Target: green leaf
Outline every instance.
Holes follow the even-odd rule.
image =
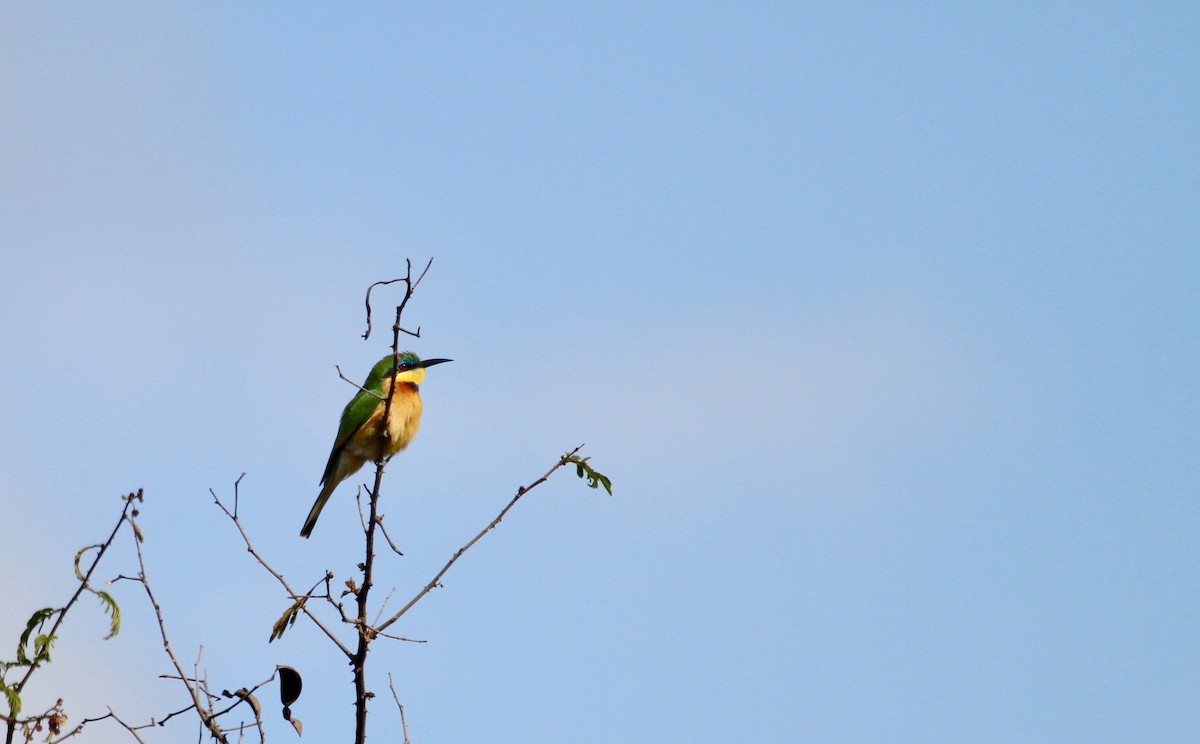
[[[74,565],[75,574],[78,581],[83,582],[85,578],[81,569],[80,564],[84,554],[89,550],[101,548],[101,545],[90,545],[82,548],[75,554]]]
[[[34,644],[35,654],[34,663],[39,664],[44,661],[49,663],[50,659],[50,649],[53,643],[56,639],[56,636],[41,634],[34,639]]]
[[[32,663],[26,653],[26,648],[29,642],[30,637],[36,629],[40,629],[40,626],[54,614],[57,610],[48,607],[37,611],[33,614],[27,624],[25,631],[21,635],[17,651],[17,663],[21,665],[28,665],[32,664],[36,665],[36,661]]]
[[[295,601],[273,625],[272,632],[268,642],[282,637],[286,630],[294,624],[308,598],[303,597]]]
[[[593,472],[594,478],[590,479],[590,483],[591,487],[596,488],[597,486],[597,480],[601,486],[602,485],[610,496],[612,495],[612,489],[611,480],[606,476],[597,472]]]
[[[121,618],[119,607],[114,598],[106,591],[91,590],[99,598],[104,606],[106,614],[110,616],[110,633],[104,637],[104,640],[109,640],[119,633]]]
[[[577,476],[581,478],[586,478],[589,486],[594,489],[603,486],[609,495],[612,496],[612,488],[611,481],[608,477],[597,471],[588,464],[589,457],[579,457],[575,455],[570,455],[567,461],[576,464]]]
[[[0,680],[0,690],[5,696],[7,700],[9,708],[9,717],[14,720],[19,714],[22,705],[21,700],[17,692]]]

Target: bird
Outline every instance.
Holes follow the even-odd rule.
[[[426,368],[452,360],[443,358],[420,360],[414,352],[406,351],[396,355],[390,354],[375,364],[360,390],[344,408],[336,438],[321,481],[322,488],[305,521],[300,533],[300,537],[309,537],[322,510],[333,492],[341,482],[355,473],[367,462],[390,457],[407,447],[417,432],[422,411],[419,384],[425,377]],[[386,450],[382,426],[386,400],[390,391],[391,400],[388,416]]]

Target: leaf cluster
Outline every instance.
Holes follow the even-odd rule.
[[[571,454],[566,457],[567,462],[575,464],[578,478],[586,478],[589,487],[595,489],[602,485],[610,496],[612,495],[612,486],[611,481],[608,477],[594,469],[588,462],[592,458],[588,457],[580,457],[574,454]]]

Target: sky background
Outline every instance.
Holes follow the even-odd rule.
[[[563,472],[531,494],[394,630],[428,644],[378,643],[372,661],[371,740],[399,740],[385,672],[393,673],[414,742],[1195,742],[1200,734],[1200,299],[1200,43],[1196,4],[515,3],[511,4],[3,3],[0,8],[0,471],[0,648],[12,648],[30,612],[69,597],[74,551],[107,535],[126,491],[143,487],[147,566],[180,661],[206,670],[216,690],[254,684],[285,663],[304,675],[305,693],[293,708],[310,742],[350,741],[353,724],[349,668],[305,620],[278,642],[265,641],[288,601],[212,503],[209,487],[228,499],[241,472],[240,513],[257,546],[298,586],[351,575],[360,557],[352,480],[335,493],[311,541],[298,539],[350,389],[333,367],[359,380],[390,345],[386,322],[400,295],[377,292],[377,334],[364,344],[363,294],[370,282],[404,275],[406,258],[435,261],[406,314],[417,354],[456,360],[429,371],[421,436],[389,468],[382,509],[406,557],[383,556],[375,596],[403,603],[524,484],[578,443],[615,485],[611,499]],[[25,696],[30,711],[65,695],[72,722],[113,709],[134,723],[184,706],[139,587],[117,583],[125,630],[103,643],[107,620],[89,599],[70,616],[49,671]],[[101,567],[105,578],[137,570],[128,540]],[[196,724],[180,717],[148,741],[191,741]],[[133,741],[109,721],[88,727],[84,741]],[[295,740],[272,704],[265,724],[271,741]]]

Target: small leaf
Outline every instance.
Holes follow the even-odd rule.
[[[611,496],[612,492],[611,480],[606,476],[597,472],[593,472],[595,477],[591,482],[592,487],[595,488],[597,479],[601,485],[603,485],[608,494]]]
[[[269,643],[278,638],[282,638],[286,630],[294,624],[308,597],[303,597],[295,601],[273,625],[272,632],[269,639]]]
[[[100,548],[100,545],[89,545],[82,548],[75,554],[74,561],[74,569],[77,580],[83,582],[85,578],[81,570],[80,565],[83,555],[90,550]]]
[[[105,611],[110,617],[110,633],[104,637],[104,640],[108,640],[116,636],[119,632],[121,620],[120,609],[114,598],[107,591],[102,591],[92,590],[101,601],[104,606]]]
[[[57,636],[41,634],[34,638],[35,659],[33,663],[38,664],[44,661],[49,663],[50,659],[50,649]]]
[[[30,636],[50,617],[57,611],[53,608],[48,607],[37,611],[33,614],[27,624],[25,631],[21,635],[17,651],[17,663],[21,665],[29,665],[32,663],[36,665],[36,662],[31,662],[28,657],[26,651]]]
[[[581,478],[586,478],[589,486],[594,489],[602,485],[611,497],[612,491],[611,481],[608,477],[597,471],[588,464],[589,457],[580,457],[573,455],[567,459],[576,465],[577,472],[577,476]]]
[[[9,708],[9,718],[14,719],[19,715],[22,705],[21,700],[17,692],[8,686],[2,681],[0,681],[0,690],[5,696],[7,700]]]

